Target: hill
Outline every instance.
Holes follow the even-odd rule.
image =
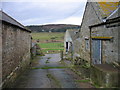
[[[32,32],[65,32],[67,28],[68,29],[78,29],[81,27],[79,25],[75,25],[65,24],[49,24],[45,25],[35,25],[25,26],[30,29],[31,29]]]

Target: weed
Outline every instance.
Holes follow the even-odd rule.
[[[46,64],[49,63],[49,60],[46,60],[45,64],[46,62]]]
[[[79,67],[86,68],[90,68],[90,66],[86,65],[82,65]]]
[[[95,88],[100,88],[100,86],[94,83],[93,86],[97,87]]]
[[[51,57],[46,58],[49,59],[51,59]]]

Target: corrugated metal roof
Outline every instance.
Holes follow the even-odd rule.
[[[4,21],[11,24],[15,25],[19,27],[27,30],[27,31],[31,31],[29,30],[23,25],[14,19],[10,16],[5,13],[6,12],[0,11],[0,20]]]

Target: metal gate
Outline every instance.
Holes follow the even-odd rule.
[[[92,63],[95,64],[101,64],[102,63],[101,56],[101,40],[92,40]]]

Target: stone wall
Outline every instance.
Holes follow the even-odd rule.
[[[106,39],[101,40],[102,42],[102,47],[101,52],[102,54],[101,59],[102,57],[102,62],[103,64],[107,63],[111,64],[110,63],[114,62],[118,62],[118,28],[120,27],[116,27],[106,28],[106,25],[102,25],[104,26],[100,26],[92,28],[92,35],[91,33],[92,37],[110,37],[113,39],[109,40],[111,39],[106,40]]]
[[[11,24],[4,22],[2,24],[2,75],[3,87],[6,86],[4,87],[10,87],[10,83],[11,85],[15,80],[15,79],[25,68],[29,63],[30,61],[30,53],[31,43],[31,39],[30,32],[26,31],[25,30]],[[8,85],[9,83],[9,86]]]
[[[78,54],[80,54],[79,50],[80,52],[80,46],[81,42],[80,38],[76,38],[78,39],[74,40],[74,59],[76,57],[80,57],[80,55]]]
[[[0,85],[1,85],[2,81],[2,22],[0,20]],[[0,17],[1,19],[1,15]],[[0,14],[1,14],[1,13],[0,12]],[[1,87],[1,86],[0,86],[0,87]]]
[[[114,67],[110,65],[106,64],[100,64],[102,65],[98,64],[93,66],[92,66],[90,71],[91,71],[90,77],[91,77],[92,82],[96,85],[100,87],[108,88],[115,87],[120,87],[119,84],[119,79],[120,81],[119,77],[120,73],[119,69],[117,69]]]
[[[94,11],[98,8],[94,6],[97,4],[94,2],[88,2],[86,6],[86,7],[83,18],[81,26],[81,30],[79,36],[80,34],[80,46],[79,44],[80,48],[79,53],[81,58],[89,62],[90,62],[90,42],[89,44],[90,40],[90,31],[89,26],[93,25],[97,23],[100,23],[101,21],[101,19],[97,17],[101,17],[99,15],[101,14],[96,14],[99,12]],[[86,50],[86,37],[88,41],[87,40],[88,44],[88,48]]]

